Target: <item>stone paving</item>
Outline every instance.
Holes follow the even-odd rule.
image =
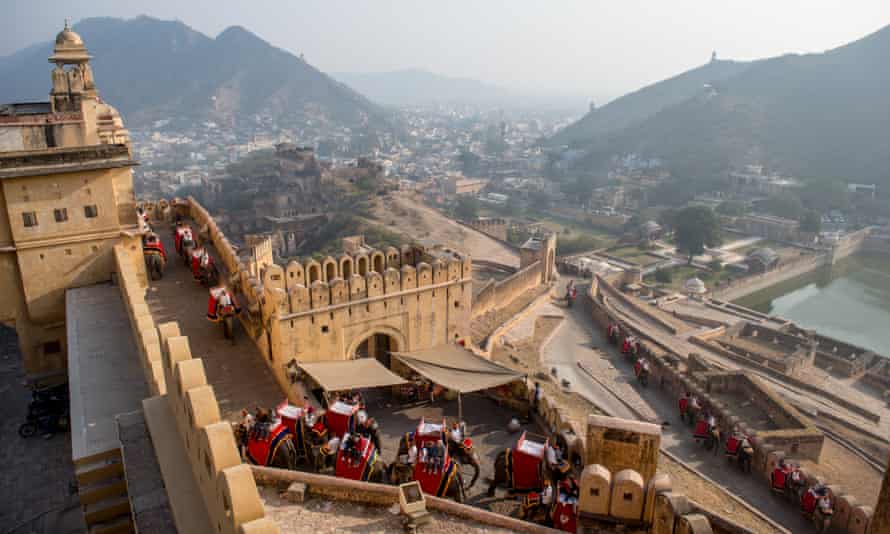
[[[0,523],[6,532],[20,534],[30,533],[63,534],[86,532],[77,496],[70,496],[69,486],[74,480],[70,436],[66,433],[56,435],[50,439],[36,436],[26,440],[17,435],[18,426],[24,421],[31,392],[25,388],[25,376],[15,333],[12,329],[0,326],[0,414],[3,422],[0,443],[0,495]]]

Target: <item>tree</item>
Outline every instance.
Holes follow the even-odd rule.
[[[460,162],[462,171],[465,176],[477,176],[479,173],[481,158],[476,154],[466,149],[462,148],[458,157],[458,161]]]
[[[675,232],[678,251],[688,255],[688,261],[691,265],[694,256],[702,254],[705,247],[713,247],[720,244],[720,221],[712,209],[704,206],[691,206],[677,212]]]
[[[835,209],[840,210],[845,210],[849,207],[850,201],[847,186],[842,182],[835,180],[819,180],[807,184],[803,189],[801,193],[801,199],[805,205],[812,209],[819,210],[823,212]]]
[[[809,210],[800,218],[800,231],[817,234],[821,231],[821,217],[820,213],[814,210]]]
[[[714,272],[720,272],[723,268],[723,263],[718,259],[712,259],[708,264],[709,269]]]
[[[660,268],[655,271],[655,277],[656,281],[663,284],[667,284],[671,283],[672,279],[672,272],[668,269]]]
[[[676,218],[678,210],[674,208],[669,208],[662,210],[658,217],[658,222],[663,228],[665,232],[671,232],[675,228],[676,222]]]
[[[784,193],[779,195],[771,196],[760,204],[760,209],[774,216],[792,219],[798,219],[804,214],[804,207],[801,199],[796,196],[789,193]]]
[[[716,209],[717,213],[728,216],[739,216],[744,215],[745,211],[745,207],[742,203],[734,201],[724,201],[719,204]]]
[[[458,200],[455,209],[455,213],[460,219],[469,221],[470,220],[474,220],[478,214],[479,204],[477,199],[472,196],[468,195],[466,196],[461,196]]]

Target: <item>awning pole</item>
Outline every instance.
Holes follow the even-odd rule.
[[[461,424],[463,423],[462,412],[462,396],[460,392],[458,392],[458,406],[459,412],[458,419],[459,417],[458,423]]]

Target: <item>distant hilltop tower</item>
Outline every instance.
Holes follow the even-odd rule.
[[[589,111],[591,112],[595,111],[596,107],[595,103],[592,99],[589,103]]]
[[[716,51],[712,51],[711,60],[711,62],[716,62],[717,60],[717,53]]]

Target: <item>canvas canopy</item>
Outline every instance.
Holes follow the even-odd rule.
[[[309,375],[326,391],[339,391],[366,388],[391,386],[407,383],[402,378],[390,371],[377,360],[372,358],[360,358],[351,360],[300,364],[300,368]]]
[[[430,349],[392,354],[406,365],[429,380],[446,388],[462,393],[466,393],[495,387],[525,378],[525,375],[485,359],[462,347],[455,345],[449,345]]]

